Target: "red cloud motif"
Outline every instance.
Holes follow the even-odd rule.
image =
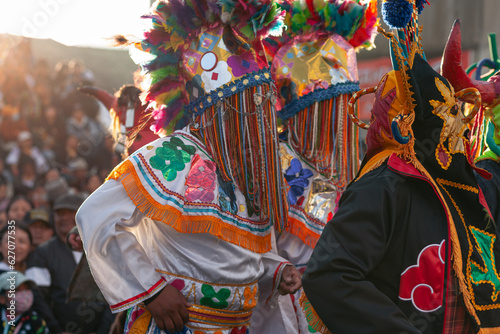
[[[407,268],[401,275],[399,294],[399,298],[403,300],[411,300],[415,308],[422,312],[431,312],[437,310],[442,306],[443,298],[443,293],[445,266],[445,239],[439,244],[432,244],[425,247],[420,253],[417,260],[417,264]]]

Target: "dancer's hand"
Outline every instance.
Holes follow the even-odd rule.
[[[301,286],[301,275],[299,271],[292,265],[287,265],[284,269],[282,273],[280,284],[278,290],[279,293],[283,295],[295,293]]]
[[[83,251],[83,243],[80,237],[77,233],[69,233],[67,239],[68,243],[73,251]]]
[[[151,314],[155,321],[157,326],[162,330],[166,330],[171,333],[180,332],[182,331],[184,326],[189,320],[189,316],[187,308],[191,307],[179,290],[168,284],[152,301],[147,304],[147,308]]]

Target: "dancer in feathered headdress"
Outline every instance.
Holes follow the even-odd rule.
[[[420,42],[421,29],[418,25],[418,10],[423,1],[389,0],[382,4],[383,20],[395,29],[391,32],[382,31],[390,40],[393,70],[384,76],[377,87],[365,91],[376,93],[367,138],[367,152],[358,175],[343,194],[336,215],[323,231],[303,277],[304,290],[315,310],[331,333],[498,333],[500,322],[497,293],[500,287],[497,270],[499,242],[481,191],[476,182],[469,157],[468,123],[480,106],[480,95],[476,89],[470,88],[455,93],[454,87],[427,63]],[[474,111],[466,118],[456,99],[469,99],[475,103]]]
[[[264,42],[272,57],[272,75],[276,82],[278,93],[277,113],[283,122],[283,140],[280,150],[284,175],[287,182],[287,198],[289,206],[289,224],[285,231],[277,237],[277,252],[299,267],[304,269],[327,221],[331,219],[335,211],[337,200],[346,186],[355,175],[359,166],[359,159],[357,128],[349,119],[346,107],[352,94],[359,89],[356,58],[356,50],[365,47],[372,47],[378,24],[376,1],[345,0],[341,1],[283,1],[278,5],[286,11],[285,24],[287,28],[281,37],[270,37]],[[299,333],[307,333],[309,325],[306,317],[312,310],[299,306],[299,298],[304,298],[302,290],[295,295],[294,306],[298,314],[291,319],[298,321]]]
[[[280,13],[272,1],[245,0],[241,1],[171,0],[156,2],[147,18],[152,24],[143,41],[135,43],[134,57],[142,67],[142,99],[151,109],[155,132],[169,136],[154,141],[137,151],[113,171],[104,185],[90,196],[78,213],[77,221],[95,279],[114,311],[129,310],[126,333],[147,333],[165,329],[187,333],[247,333],[250,323],[250,317],[259,297],[272,302],[278,294],[295,292],[300,285],[300,276],[297,270],[285,260],[270,252],[273,229],[281,230],[287,221],[287,210],[278,150],[272,81],[260,39],[281,26]]]

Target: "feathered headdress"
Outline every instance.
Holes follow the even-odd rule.
[[[347,119],[347,103],[352,92],[359,90],[355,50],[364,47],[372,47],[378,23],[376,1],[347,0],[343,1],[284,1],[279,4],[286,12],[285,24],[287,28],[282,38],[269,37],[265,42],[268,51],[272,52],[272,75],[276,82],[279,96],[277,108],[279,117],[286,122],[289,137],[288,141],[295,151],[314,166],[317,171],[333,181],[342,189],[354,176],[357,170],[359,158],[356,129]]]
[[[252,48],[252,44],[268,34],[280,33],[283,25],[281,17],[273,1],[248,1],[182,0],[172,0],[167,2],[158,1],[153,5],[151,14],[143,17],[151,20],[151,29],[144,34],[144,41],[135,44],[136,48],[143,52],[132,56],[141,66],[143,79],[142,88],[144,92],[143,100],[153,106],[155,122],[153,130],[157,132],[169,133],[186,125],[193,114],[199,115],[207,107],[216,102],[209,98],[211,92],[218,89],[222,91],[224,86],[235,82],[241,75],[267,67],[260,54]],[[214,70],[220,60],[226,61],[242,47],[246,52],[239,52],[243,58],[247,57],[248,67],[241,63],[234,66],[229,65],[218,73]],[[231,34],[235,44],[227,45],[227,40],[219,44],[216,34],[217,29],[222,33]],[[210,72],[211,75],[201,76],[202,72]]]
[[[279,34],[283,26],[283,14],[272,0],[171,0],[155,2],[151,14],[144,17],[151,21],[151,28],[145,34],[144,40],[135,46],[144,57],[135,57],[142,69],[143,100],[153,109],[154,131],[167,134],[188,124],[207,145],[207,149],[214,159],[223,180],[232,180],[245,195],[249,212],[278,223],[278,230],[287,222],[287,214],[283,183],[279,160],[275,118],[272,114],[275,100],[272,87],[272,81],[261,40],[270,34]]]

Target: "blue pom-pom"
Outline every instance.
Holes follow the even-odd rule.
[[[410,21],[412,16],[413,8],[412,4],[406,0],[388,0],[382,3],[382,16],[385,23],[392,29],[400,29],[406,27]]]
[[[420,13],[422,12],[424,8],[424,4],[428,4],[430,3],[426,0],[416,0],[416,6],[418,10],[418,14],[422,14]]]

